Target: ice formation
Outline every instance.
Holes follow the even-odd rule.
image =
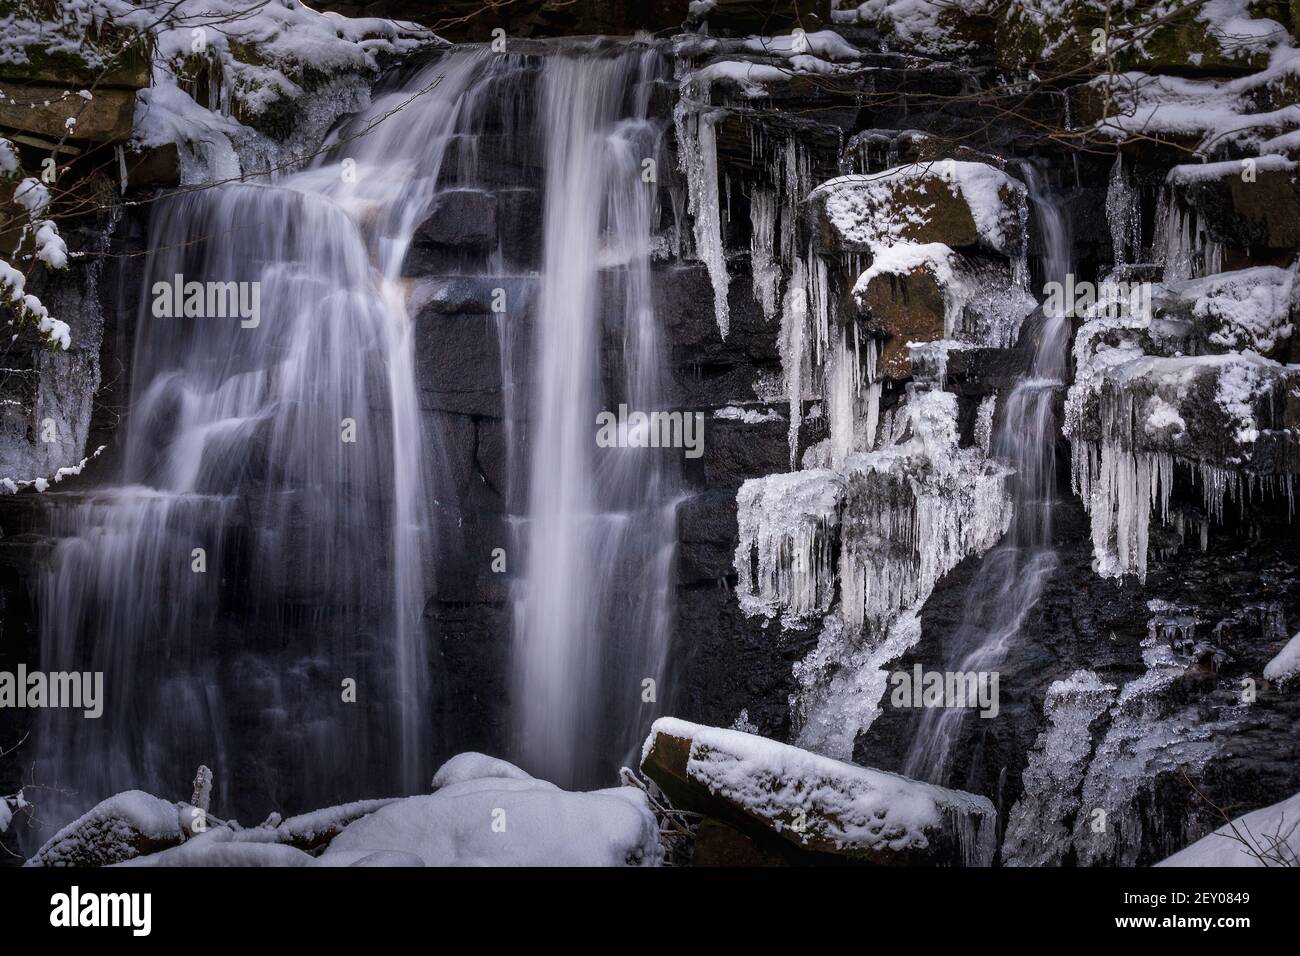
[[[904,607],[920,607],[938,580],[969,554],[989,549],[1006,530],[1011,512],[1006,469],[992,463],[973,450],[957,447],[955,394],[935,390],[913,395],[909,403],[912,435],[908,442],[853,456],[846,465],[847,485],[839,569],[843,616],[850,627],[878,635]]]
[[[1187,356],[1147,354],[1187,344],[1180,331],[1172,340],[1162,339],[1162,324],[1122,319],[1093,319],[1081,326],[1075,341],[1076,378],[1067,395],[1065,433],[1072,445],[1072,485],[1090,516],[1096,571],[1104,576],[1136,575],[1145,581],[1151,518],[1174,522],[1170,509],[1176,465],[1188,469],[1200,490],[1206,514],[1222,522],[1226,499],[1244,502],[1256,494],[1293,496],[1295,479],[1294,444],[1281,424],[1285,392],[1294,385],[1294,371],[1251,351]],[[1191,298],[1194,316],[1236,317],[1246,327],[1262,329],[1258,308],[1242,278],[1213,277],[1176,284],[1170,288]],[[1273,302],[1273,295],[1261,282],[1261,298]],[[1269,447],[1256,455],[1257,444]]]
[[[1167,645],[1149,636],[1142,642],[1146,674],[1125,684],[1109,712],[1111,721],[1088,767],[1080,793],[1080,806],[1087,810],[1075,818],[1073,842],[1080,865],[1135,865],[1144,844],[1144,823],[1138,797],[1163,773],[1186,773],[1195,776],[1216,751],[1214,737],[1229,730],[1240,718],[1234,707],[1219,707],[1215,720],[1184,712],[1195,705],[1180,704],[1165,691],[1185,673],[1185,665]],[[1095,811],[1105,813],[1105,827],[1095,826]]]
[[[1140,198],[1124,167],[1122,154],[1117,154],[1110,177],[1106,201],[1107,218],[1110,226],[1114,259],[1116,265],[1138,261],[1141,250]]]
[[[739,580],[737,595],[742,610],[749,615],[782,616],[787,623],[795,623],[829,608],[834,595],[834,556],[838,535],[845,482],[841,474],[825,469],[774,474],[744,482],[737,495],[740,544],[735,553],[735,565]]]
[[[1002,847],[1003,863],[1010,866],[1060,866],[1073,840],[1069,823],[1080,810],[1079,790],[1093,752],[1092,725],[1115,703],[1116,686],[1103,682],[1093,671],[1079,670],[1066,679],[1050,684],[1043,704],[1047,725],[1038,737],[1023,776],[1023,793],[1011,810]]]
[[[714,291],[714,308],[720,334],[725,340],[730,328],[728,299],[729,279],[722,229],[716,147],[715,125],[722,116],[722,112],[691,107],[685,94],[674,111],[680,157],[679,162],[688,186],[688,209],[694,224],[695,255],[703,262],[708,270]],[[707,103],[707,85],[703,94]]]

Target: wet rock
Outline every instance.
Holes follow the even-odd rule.
[[[430,213],[416,230],[412,240],[413,244],[428,244],[444,246],[461,246],[486,247],[494,243],[497,237],[497,199],[492,193],[476,189],[451,189],[437,193],[430,207]]]
[[[128,149],[126,158],[128,187],[132,189],[180,185],[180,171],[178,151],[175,143],[169,143],[158,147],[142,149]]]
[[[780,846],[764,846],[750,836],[712,817],[703,819],[696,830],[691,865],[702,867],[744,867],[789,865],[793,854],[783,852]]]
[[[880,352],[878,372],[881,377],[899,380],[910,378],[912,373],[909,344],[940,340],[946,335],[947,291],[933,264],[917,264],[901,274],[893,272],[875,274],[855,288],[854,297],[865,320],[865,327],[886,337]]]

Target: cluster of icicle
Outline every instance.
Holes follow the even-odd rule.
[[[991,547],[1005,531],[1011,516],[1007,471],[988,462],[977,450],[957,447],[956,396],[940,390],[915,393],[907,405],[911,434],[908,441],[873,452],[851,454],[840,469],[818,468],[748,480],[737,495],[740,543],[735,555],[740,606],[746,614],[783,615],[784,624],[798,623],[829,610],[839,583],[841,617],[855,631],[879,635],[904,608],[921,605],[939,579],[966,556]]]
[[[1241,510],[1252,500],[1286,496],[1289,514],[1294,514],[1295,473],[1259,475],[1174,456],[1170,453],[1135,451],[1104,432],[1102,442],[1072,439],[1072,486],[1090,517],[1095,569],[1101,576],[1112,577],[1134,574],[1145,583],[1149,540],[1149,524],[1153,516],[1183,533],[1195,531],[1202,551],[1208,547],[1208,521],[1223,522],[1226,502],[1236,502]],[[1206,520],[1191,519],[1170,511],[1170,498],[1174,482],[1175,463],[1186,468],[1201,494]]]

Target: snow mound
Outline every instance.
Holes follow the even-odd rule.
[[[1268,662],[1264,670],[1264,677],[1271,682],[1278,684],[1288,684],[1300,675],[1300,632],[1297,632],[1280,652]]]
[[[1300,793],[1276,804],[1242,815],[1156,865],[1163,867],[1238,867],[1294,865],[1300,860]]]
[[[545,781],[534,779],[512,765],[474,753],[450,761],[438,774],[447,782],[434,794],[400,799],[349,825],[320,857],[321,866],[361,864],[375,853],[403,854],[399,857],[373,857],[364,865],[378,865],[386,860],[412,864],[411,855],[430,866],[656,866],[662,861],[657,825],[643,791],[628,787],[585,793],[566,792]],[[471,777],[473,772],[487,772],[493,776]]]
[[[502,778],[520,780],[533,780],[526,772],[504,760],[475,752],[467,752],[452,757],[441,766],[432,779],[432,790],[437,791],[445,787],[471,780],[490,778]]]

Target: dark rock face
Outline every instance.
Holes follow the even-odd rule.
[[[1020,780],[1029,755],[1045,725],[1043,705],[1048,685],[1084,668],[1120,689],[1143,676],[1143,643],[1162,614],[1149,608],[1149,601],[1165,601],[1195,621],[1194,634],[1227,653],[1231,661],[1212,665],[1212,654],[1184,656],[1186,672],[1161,693],[1151,721],[1153,738],[1160,731],[1154,714],[1190,710],[1194,718],[1216,728],[1227,712],[1245,711],[1212,734],[1212,755],[1204,763],[1187,757],[1151,771],[1138,789],[1123,841],[1106,845],[1090,859],[1079,861],[1077,846],[1055,861],[1147,865],[1164,858],[1223,823],[1193,789],[1234,812],[1275,802],[1300,789],[1299,745],[1290,729],[1300,717],[1300,697],[1260,685],[1255,703],[1241,707],[1242,681],[1250,677],[1259,685],[1264,667],[1300,620],[1300,546],[1285,519],[1285,501],[1250,510],[1251,523],[1266,530],[1257,537],[1245,523],[1212,532],[1208,551],[1176,543],[1164,557],[1152,560],[1145,585],[1101,579],[1092,570],[1086,519],[1074,500],[1065,496],[1054,511],[1058,566],[1000,669],[1001,712],[991,720],[971,714],[963,724],[949,785],[988,796],[998,808],[1002,826],[1022,793]],[[951,657],[944,643],[957,632],[965,612],[968,587],[980,558],[970,558],[940,583],[922,611],[922,641],[892,668],[909,673],[915,664],[942,671]],[[919,711],[885,707],[880,718],[858,741],[854,760],[884,769],[899,769],[919,722]],[[1091,728],[1097,778],[1110,772],[1095,755],[1115,720],[1107,712]],[[1085,801],[1068,826],[1087,827],[1084,816],[1096,808]],[[1180,640],[1156,624],[1155,632],[1165,646]],[[1121,821],[1111,818],[1112,838]]]

